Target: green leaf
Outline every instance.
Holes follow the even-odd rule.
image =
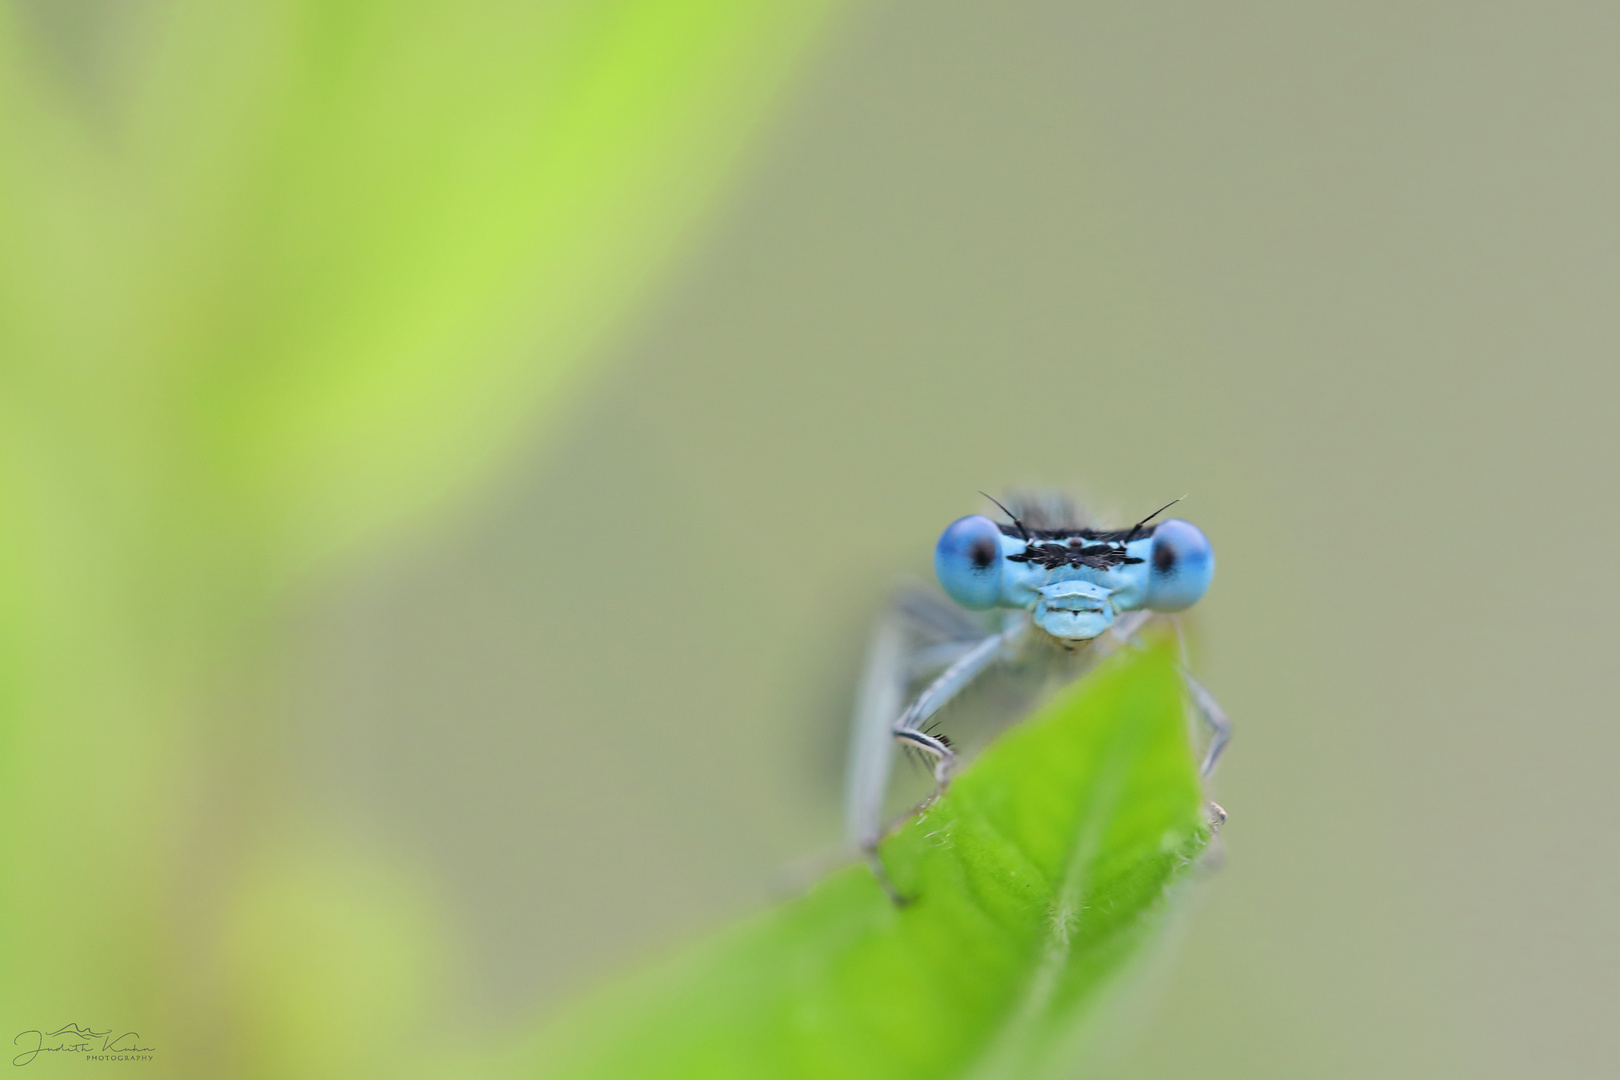
[[[520,1074],[567,1080],[595,1077],[822,1077],[859,1078],[1028,1077],[1072,1061],[1084,1021],[1110,981],[1145,944],[1211,836],[1186,730],[1180,682],[1167,646],[1118,653],[1028,721],[1010,730],[958,777],[945,797],[885,841],[881,855],[898,888],[916,901],[900,909],[890,904],[866,865],[847,866],[795,901],[779,906],[589,1002],[556,1022],[528,1050]]]

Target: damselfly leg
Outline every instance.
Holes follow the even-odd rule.
[[[900,592],[874,626],[854,707],[845,808],[847,841],[864,853],[883,887],[897,903],[902,899],[890,883],[875,852],[887,828],[883,811],[897,745],[914,748],[932,759],[935,790],[926,802],[935,798],[948,782],[956,759],[949,738],[929,731],[929,719],[1005,652],[1021,633],[1026,619],[1008,619],[1000,632],[986,634],[982,624],[942,601],[922,592]],[[940,672],[907,707],[906,691],[914,682]]]
[[[942,707],[955,697],[997,659],[1009,651],[1023,634],[1026,623],[1021,619],[1013,621],[999,633],[989,635],[966,651],[921,693],[893,724],[891,734],[892,739],[914,746],[932,756],[935,761],[934,776],[940,791],[948,784],[956,758],[948,738],[928,732],[924,726]]]
[[[1170,620],[1175,632],[1180,658],[1177,668],[1190,702],[1202,723],[1209,729],[1209,741],[1200,765],[1200,776],[1207,777],[1212,774],[1218,760],[1230,739],[1232,731],[1231,722],[1211,692],[1190,673],[1186,641],[1179,617],[1171,616]],[[1113,634],[1122,642],[1137,646],[1141,645],[1135,634],[1152,618],[1152,612],[1134,612],[1128,617],[1119,619]],[[1225,814],[1222,809],[1219,816],[1224,820]]]
[[[1218,759],[1230,738],[1232,724],[1210,692],[1182,666],[1180,673],[1195,710],[1211,732],[1210,740],[1200,767],[1200,775],[1207,777],[1213,772]]]

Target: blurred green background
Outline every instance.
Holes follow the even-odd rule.
[[[1228,859],[1158,977],[1162,992],[1100,1076],[1491,1077],[1604,1075],[1619,1054],[1612,828],[1616,560],[1611,558],[1620,336],[1620,14],[1596,4],[1125,4],[861,0],[825,23],[828,4],[479,4],[473,20],[446,4],[11,2],[3,42],[3,497],[6,912],[3,1015],[14,1030],[68,1021],[149,1028],[169,1071],[332,1076],[469,1059],[577,992],[773,896],[794,860],[835,843],[844,718],[867,621],[897,576],[925,573],[937,529],[990,492],[1029,482],[1071,486],[1125,520],[1178,495],[1217,548],[1221,572],[1200,611],[1198,669],[1239,725],[1217,780]]]

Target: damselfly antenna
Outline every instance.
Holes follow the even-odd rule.
[[[1132,542],[1141,528],[1167,509],[1185,499],[1188,495],[1184,495],[1161,507],[1134,525],[1126,536],[1124,543]]]
[[[1012,521],[1019,531],[1021,539],[1027,544],[1031,543],[1031,538],[1027,530],[1019,518],[993,497],[983,492],[979,492],[1004,512]]]

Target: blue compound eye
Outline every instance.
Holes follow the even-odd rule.
[[[1198,528],[1183,520],[1171,519],[1162,523],[1154,530],[1145,606],[1160,612],[1180,611],[1193,605],[1204,595],[1214,574],[1214,558],[1210,544]]]
[[[935,553],[935,568],[939,582],[949,596],[963,607],[982,610],[995,607],[1001,595],[1003,562],[1000,529],[989,519],[979,514],[962,518],[950,525],[939,538]]]

